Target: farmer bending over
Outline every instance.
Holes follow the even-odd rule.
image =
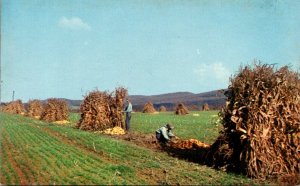
[[[170,124],[168,124],[160,128],[156,131],[156,137],[159,142],[163,144],[167,144],[171,139],[172,137],[176,137],[175,136],[171,131],[174,127]]]

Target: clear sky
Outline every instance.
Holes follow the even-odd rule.
[[[21,99],[25,102],[31,99],[45,99],[51,97],[60,97],[72,99],[82,99],[82,95],[95,89],[113,91],[115,87],[122,86],[127,87],[130,95],[151,95],[174,92],[185,91],[196,93],[204,92],[223,88],[227,88],[230,76],[238,71],[240,65],[252,63],[254,59],[271,64],[276,63],[278,67],[289,64],[295,70],[300,70],[300,0],[269,0],[265,1],[257,0],[188,0],[184,1],[154,0],[22,0],[2,0],[1,16],[2,101],[11,101],[13,89],[15,93],[15,99]]]

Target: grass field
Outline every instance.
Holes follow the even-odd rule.
[[[167,123],[171,123],[175,128],[173,132],[178,136],[184,139],[188,139],[193,138],[209,143],[213,143],[217,137],[220,129],[221,129],[221,125],[218,121],[218,111],[214,111],[196,112],[195,111],[190,114],[183,116],[176,115],[172,112],[167,112],[156,114],[147,114],[138,112],[132,114],[131,126],[131,130],[147,134],[154,134],[155,131],[162,126],[166,125]],[[73,127],[75,123],[80,119],[80,115],[76,113],[70,113],[70,121],[73,121],[68,125]],[[198,114],[198,116],[193,116],[193,114]]]
[[[191,185],[200,184],[226,185],[231,184],[253,184],[257,182],[242,176],[215,170],[211,168],[172,157],[163,152],[159,152],[137,146],[129,142],[113,139],[111,137],[91,132],[81,131],[72,127],[79,118],[79,114],[71,114],[70,119],[71,123],[67,125],[57,125],[40,121],[17,115],[12,115],[0,113],[0,122],[1,150],[0,154],[1,168],[1,184],[104,184],[148,184],[181,184],[179,185],[187,184]],[[175,133],[182,138],[195,138],[209,142],[217,135],[219,126],[211,119],[217,112],[202,112],[199,117],[187,116],[175,116],[170,113],[155,115],[137,113],[133,114],[132,123],[132,130],[144,133],[151,133],[159,127],[167,122],[173,123],[176,128]]]
[[[173,132],[178,136],[184,139],[188,139],[193,138],[210,143],[211,143],[217,138],[219,130],[221,126],[217,121],[218,117],[218,111],[208,111],[204,112],[192,112],[191,114],[183,116],[175,115],[171,112],[167,112],[158,114],[152,114],[134,113],[132,119],[132,130],[137,131],[144,133],[153,133],[160,127],[168,123],[172,123],[175,127]],[[193,116],[193,114],[197,114],[200,116]]]

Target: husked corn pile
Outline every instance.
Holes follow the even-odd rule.
[[[143,113],[152,113],[156,112],[156,111],[152,103],[151,102],[147,102],[144,106],[143,111]]]
[[[114,128],[110,128],[103,130],[104,135],[105,134],[116,135],[121,135],[125,134],[124,128],[123,130],[121,127],[112,127]]]
[[[36,99],[34,100],[30,100],[28,103],[28,109],[27,116],[37,118],[39,119],[41,116],[43,112],[43,105],[41,101],[40,100],[36,100]]]
[[[173,148],[185,149],[200,148],[210,148],[210,145],[204,143],[198,140],[194,139],[191,139],[187,140],[180,140],[172,142],[172,140],[170,144]]]
[[[49,122],[60,121],[67,120],[68,118],[69,111],[67,102],[63,100],[54,98],[51,98],[47,100],[47,103],[44,108],[44,111],[41,116],[41,120],[43,120]]]
[[[14,114],[19,114],[24,115],[25,113],[25,109],[23,104],[21,100],[17,100],[15,101],[10,102],[5,106],[3,107],[2,111],[7,113]]]
[[[225,94],[227,97],[227,102],[226,106],[221,113],[222,121],[224,128],[216,142],[212,146],[208,157],[211,157],[210,164],[219,168],[224,167],[230,170],[246,174],[250,177],[266,179],[264,178],[296,175],[300,176],[300,81],[298,73],[290,71],[287,67],[283,67],[278,70],[274,70],[274,66],[257,64],[253,67],[247,66],[241,70],[235,77],[231,79],[231,84]]]
[[[189,113],[189,112],[187,108],[183,103],[179,103],[176,108],[175,113],[177,115],[185,115]]]
[[[67,120],[61,120],[59,121],[55,121],[52,123],[59,124],[66,124],[71,123]]]
[[[101,92],[97,90],[90,93],[85,98],[83,102],[80,107],[81,117],[80,121],[77,124],[77,128],[84,130],[103,130],[117,126],[123,128],[125,128],[122,114],[123,106],[123,102],[127,94],[127,90],[123,88],[117,88],[114,93]]]

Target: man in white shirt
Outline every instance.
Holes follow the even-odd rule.
[[[126,126],[126,131],[129,131],[130,127],[131,114],[132,110],[132,105],[129,99],[127,97],[126,103],[127,101],[127,103],[126,107],[124,111],[126,113],[125,126],[126,124],[125,128]]]

